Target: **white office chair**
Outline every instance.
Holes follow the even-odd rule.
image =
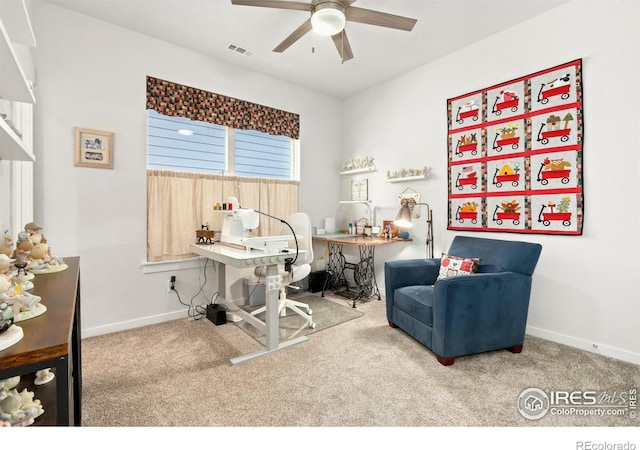
[[[287,288],[300,289],[290,284],[302,280],[310,274],[313,257],[312,232],[311,221],[307,214],[299,212],[293,214],[285,220],[293,229],[295,234],[298,239],[298,249],[306,251],[305,256],[298,256],[297,260],[292,264],[290,272],[286,271],[284,266],[279,266],[279,273],[282,278],[278,304],[279,316],[285,316],[288,308],[295,312],[306,320],[310,328],[315,328],[317,324],[313,321],[312,312],[308,304],[288,299],[286,295]],[[255,275],[261,278],[266,277],[266,267],[262,266],[255,269]],[[280,234],[285,235],[291,235],[291,229],[284,224]],[[250,313],[255,315],[265,311],[266,305]],[[289,248],[294,249],[297,247],[292,235],[292,239],[289,243]],[[291,256],[295,259],[295,253]]]

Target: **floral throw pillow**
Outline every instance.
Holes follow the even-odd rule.
[[[453,256],[446,254],[442,254],[441,262],[438,280],[453,276],[464,275],[469,275],[477,272],[480,261],[480,258],[465,258]]]

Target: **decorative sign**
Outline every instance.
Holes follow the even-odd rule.
[[[420,208],[415,208],[420,202],[421,195],[412,189],[407,187],[399,196],[400,204],[401,207],[407,204],[410,208],[412,213],[411,218],[420,218]]]
[[[448,100],[448,144],[449,212],[448,229],[453,230],[578,235],[582,234],[583,216],[583,179],[582,170],[583,116],[581,63],[580,59],[533,74]]]
[[[368,179],[364,179],[360,180],[352,180],[352,186],[351,201],[368,201]]]

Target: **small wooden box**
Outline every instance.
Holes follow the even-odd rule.
[[[196,230],[197,245],[198,244],[213,244],[214,240],[214,232],[215,231],[211,230],[201,229],[203,230]]]

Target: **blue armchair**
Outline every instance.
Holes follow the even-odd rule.
[[[541,244],[461,236],[455,236],[447,253],[453,256],[481,259],[477,273],[470,275],[459,275],[437,280],[440,269],[441,258],[429,259],[394,260],[385,262],[385,282],[387,317],[390,326],[401,329],[434,352],[438,361],[445,366],[453,364],[456,357],[501,349],[507,349],[514,353],[522,352],[533,273],[542,249]]]

